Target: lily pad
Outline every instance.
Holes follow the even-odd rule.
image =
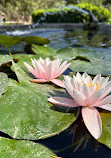
[[[12,46],[21,42],[22,41],[24,41],[28,44],[40,44],[44,45],[45,44],[49,44],[50,43],[49,39],[43,37],[31,36],[24,37],[14,36],[12,37],[4,35],[0,35],[0,44],[1,44],[7,48],[11,47]]]
[[[45,44],[49,44],[50,42],[50,40],[46,38],[42,37],[32,36],[26,36],[28,37],[24,37],[20,38],[23,40],[21,41],[24,41],[28,44],[40,44],[44,45]]]
[[[7,49],[8,48],[20,42],[21,42],[21,38],[17,36],[12,37],[4,35],[0,35],[0,44],[4,45]]]
[[[12,56],[6,55],[0,55],[0,66],[4,63],[11,61],[12,61],[13,57],[12,59]]]
[[[70,68],[75,72],[79,71],[80,72],[86,72],[92,75],[96,75],[100,73],[104,76],[108,76],[111,75],[111,54],[108,53],[110,52],[105,52],[97,50],[96,52],[96,50],[92,50],[81,48],[64,48],[60,50],[56,53],[56,58],[61,57],[65,60],[69,60],[71,63]],[[83,57],[85,58],[91,62],[88,62],[84,60],[72,60],[77,57],[79,56],[82,56],[83,59]]]
[[[8,87],[8,78],[6,74],[2,72],[0,72],[0,96],[7,91]]]
[[[40,54],[50,56],[54,56],[56,51],[52,48],[46,45],[45,46],[41,46],[33,45],[32,51],[33,50],[36,54]]]
[[[60,90],[53,85],[48,84],[44,84],[39,87],[40,84],[33,83],[33,84],[29,81],[29,77],[17,64],[13,63],[14,70],[18,78],[19,82],[19,83],[12,80],[9,80],[9,87],[7,92],[1,97],[0,102],[0,130],[10,135],[14,138],[35,139],[43,138],[44,136],[47,137],[58,133],[62,131],[68,127],[76,118],[76,114],[65,112],[61,112],[61,109],[51,109],[51,104],[47,101],[48,97],[48,95],[51,95],[57,93],[63,93]],[[64,91],[64,95],[65,94],[65,90],[63,88],[62,91]]]
[[[100,138],[98,140],[102,143],[109,147],[110,149],[111,147],[111,112],[106,112],[104,109],[104,111],[100,113],[102,120],[102,126],[103,130],[102,128],[102,134]]]
[[[31,158],[51,158],[51,155],[55,156],[55,154],[50,151],[50,150],[39,144],[28,141],[18,140],[14,140],[8,139],[1,137],[0,138],[0,157],[3,158],[26,158],[24,157]]]

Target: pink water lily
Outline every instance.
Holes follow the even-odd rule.
[[[102,123],[100,115],[98,111],[95,107],[98,107],[107,110],[111,111],[111,95],[107,96],[111,91],[111,81],[107,81],[109,80],[109,77],[103,78],[99,73],[92,81],[92,78],[86,73],[85,72],[82,76],[80,73],[76,73],[78,74],[72,78],[69,76],[65,76],[63,81],[66,89],[68,92],[72,97],[72,99],[70,99],[62,97],[57,97],[49,98],[48,101],[54,104],[57,104],[62,106],[71,107],[75,107],[82,106],[82,114],[83,120],[88,130],[95,139],[98,139],[100,136],[102,132]]]
[[[25,61],[24,64],[27,68],[36,78],[37,79],[31,79],[30,81],[39,83],[50,82],[51,82],[61,87],[64,87],[64,85],[63,81],[62,81],[58,79],[55,79],[59,76],[70,66],[70,63],[66,63],[68,62],[66,61],[61,64],[62,60],[63,59],[56,59],[52,61],[51,61],[49,57],[48,56],[45,60],[40,57],[38,60],[34,59],[35,60],[31,59],[33,67],[32,68],[29,64],[28,65]]]

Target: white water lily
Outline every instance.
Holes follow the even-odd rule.
[[[34,82],[41,83],[48,82],[52,82],[57,85],[61,87],[64,87],[64,85],[63,81],[62,81],[58,79],[55,79],[59,76],[70,66],[70,63],[66,63],[68,62],[66,61],[61,64],[62,60],[63,59],[56,59],[52,61],[51,61],[49,57],[48,56],[45,60],[40,57],[38,60],[34,59],[35,60],[31,59],[33,67],[32,68],[29,64],[28,65],[25,61],[24,64],[27,68],[36,78],[37,79],[32,79],[29,81]]]
[[[85,124],[87,128],[93,137],[97,139],[99,138],[102,132],[102,123],[100,115],[98,111],[95,107],[97,107],[111,111],[111,95],[107,96],[111,91],[111,81],[108,82],[109,78],[110,77],[103,78],[99,73],[92,81],[92,78],[86,73],[85,72],[82,76],[80,73],[76,73],[78,74],[72,78],[69,76],[65,76],[63,81],[66,89],[68,92],[72,97],[72,99],[70,99],[62,97],[57,97],[49,98],[48,101],[54,104],[57,104],[62,106],[73,107],[77,107],[82,106],[82,116]]]

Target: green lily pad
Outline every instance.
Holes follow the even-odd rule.
[[[65,90],[60,91],[60,88],[57,88],[53,85],[47,84],[40,84],[34,83],[32,84],[29,80],[30,77],[20,68],[17,64],[13,63],[14,70],[18,78],[19,82],[19,83],[12,80],[9,80],[9,87],[7,92],[1,97],[0,102],[0,130],[10,135],[14,138],[31,139],[37,139],[50,136],[58,133],[62,131],[68,127],[76,118],[76,114],[71,113],[61,112],[61,110],[59,107],[57,110],[53,109],[51,109],[51,104],[47,101],[48,97],[49,96],[56,93],[63,93],[63,91],[65,95]]]
[[[62,57],[65,60],[69,60],[71,63],[70,68],[75,72],[86,72],[92,75],[96,75],[100,73],[104,76],[108,76],[111,75],[111,55],[110,53],[106,51],[106,52],[99,50],[91,50],[80,48],[64,48],[62,49],[57,52],[55,57],[57,58],[60,57],[58,58]],[[89,60],[90,62],[83,60],[72,60],[79,56],[81,56]]]
[[[0,73],[0,96],[7,91],[8,87],[8,77],[5,73],[1,72]]]
[[[104,109],[104,111],[100,113],[102,121],[102,134],[100,138],[98,140],[102,143],[109,147],[110,149],[111,147],[111,112],[106,112]]]
[[[11,61],[12,61],[13,57],[12,59],[12,56],[6,55],[0,55],[0,66],[4,63]]]
[[[4,35],[0,35],[0,44],[1,44],[7,48],[11,47],[12,46],[21,42],[22,41],[24,41],[28,44],[40,44],[44,45],[45,44],[49,44],[50,43],[49,39],[41,37],[33,36],[22,37],[16,36],[12,37]]]
[[[29,44],[40,44],[44,45],[45,44],[49,44],[50,42],[50,40],[46,38],[42,37],[32,36],[28,36],[26,37],[22,37],[22,41],[24,41]]]
[[[45,55],[50,56],[54,56],[56,51],[52,48],[46,45],[47,46],[41,46],[33,45],[33,46],[32,50],[37,54]]]
[[[4,45],[7,49],[8,48],[20,42],[21,42],[21,38],[17,36],[12,37],[4,35],[0,35],[0,44]]]
[[[50,151],[50,150],[39,144],[27,141],[19,140],[14,140],[8,139],[1,137],[0,138],[0,157],[3,158],[27,158],[25,157],[30,158],[51,158],[51,155],[55,156],[55,154]]]

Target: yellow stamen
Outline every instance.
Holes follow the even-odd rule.
[[[89,88],[94,85],[96,85],[96,90],[99,90],[97,89],[101,86],[100,85],[96,83],[94,84],[95,83],[87,84],[84,82],[82,82],[81,85],[86,84]]]
[[[97,89],[101,86],[100,85],[96,85],[96,90],[99,90]]]

